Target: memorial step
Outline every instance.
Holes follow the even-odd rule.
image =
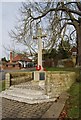
[[[39,86],[38,82],[36,83],[35,83],[31,81],[31,82],[22,83],[18,85],[14,85],[9,88],[11,89],[16,88],[29,89],[41,91],[44,90]]]
[[[41,93],[42,94],[38,93],[37,92],[36,90],[36,94],[32,92],[34,91],[32,90],[31,89],[32,95],[31,93],[29,94],[30,93],[26,94],[25,94],[23,89],[23,92],[19,92],[14,90],[9,90],[7,91],[6,91],[2,93],[2,97],[6,95],[7,96],[8,95],[13,97],[17,97],[29,99],[30,100],[43,99],[47,98],[47,96]]]
[[[53,84],[53,86],[51,86],[51,91],[53,91],[47,94],[46,93],[45,89],[43,89],[37,84],[39,83],[34,82],[36,83],[32,82],[28,82],[26,83],[22,83],[18,85],[11,86],[8,90],[3,91],[0,93],[0,97],[4,97],[5,98],[19,101],[23,102],[30,103],[30,104],[43,102],[52,101],[56,100],[56,99],[60,94],[63,90],[63,88],[60,84],[55,82],[57,84]],[[46,85],[45,88],[46,86],[48,91],[49,89],[49,84],[48,87]]]
[[[27,103],[31,104],[43,102],[54,101],[57,99],[55,98],[49,99],[49,96],[46,95],[40,91],[39,93],[39,91],[24,89],[23,88],[21,92],[20,88],[18,89],[19,88],[14,88],[12,89],[6,90],[0,93],[0,97],[3,97],[9,99],[18,101]],[[29,92],[26,92],[27,91]]]
[[[5,94],[1,95],[0,93],[0,97],[4,97],[4,98],[17,101],[26,103],[31,104],[40,103],[52,101],[54,101],[58,98],[55,98],[49,99],[48,96],[43,96],[43,99],[29,99],[25,97],[15,96],[10,95],[6,94],[8,95]]]
[[[7,94],[11,94],[11,95],[15,94],[20,95],[25,95],[23,96],[27,95],[25,96],[29,95],[33,96],[38,95],[43,95],[44,93],[44,91],[40,91],[36,90],[28,89],[16,88],[12,88],[14,89],[11,89],[3,91],[3,93]]]

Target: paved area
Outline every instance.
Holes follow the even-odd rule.
[[[33,104],[29,104],[25,103],[12,100],[4,98],[2,98],[2,118],[10,119],[15,118],[14,120],[16,120],[18,118],[27,118],[25,119],[32,118],[38,118],[40,119],[47,118],[51,119],[49,118],[53,118],[54,120],[58,118],[65,104],[65,102],[68,97],[67,93],[63,93],[59,98],[60,99],[56,99],[58,100],[54,102],[46,102]],[[1,103],[0,105],[1,107]]]
[[[30,104],[24,103],[16,101],[3,98],[2,101],[2,118],[41,118],[41,116],[45,113],[48,108],[49,110],[49,108],[53,103],[54,102],[49,102],[33,104],[34,105]]]
[[[59,100],[58,97],[55,97],[55,99],[50,101],[50,99],[48,99],[48,101],[45,100],[46,99],[44,95],[45,95],[44,91],[41,87],[36,84],[36,82],[32,84],[31,82],[26,82],[28,83],[23,83],[18,85],[12,86],[8,91],[4,92],[3,96],[1,96],[0,95],[0,99],[2,97],[2,100],[0,100],[0,108],[2,105],[2,118],[6,118],[7,119],[8,117],[8,120],[12,118],[14,118],[14,120],[16,120],[16,118],[27,118],[25,119],[32,118],[37,118],[41,119],[46,118],[53,118],[54,120],[58,118],[64,106],[65,102],[68,97],[67,93],[63,93],[59,96]],[[41,101],[43,102],[33,102],[33,101],[37,99],[41,99],[39,100]],[[27,98],[25,102],[24,99],[21,100],[20,97],[21,96],[23,98]],[[32,102],[29,102],[28,103],[27,99],[32,100]],[[15,98],[16,98],[20,99],[20,101],[16,99],[14,99],[13,99],[14,97],[15,95]],[[30,95],[30,99],[28,98]],[[40,95],[41,97],[41,98],[39,97]],[[42,101],[43,100],[44,100],[46,101]]]

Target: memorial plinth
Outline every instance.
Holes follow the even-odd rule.
[[[35,81],[39,81],[40,80],[41,81],[46,80],[46,72],[44,71],[35,71],[34,74],[34,79]]]
[[[37,84],[43,89],[45,89],[45,85],[46,77],[46,72],[44,71],[35,71],[34,74],[34,83],[35,81],[39,83]]]

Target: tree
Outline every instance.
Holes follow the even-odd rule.
[[[33,31],[36,31],[37,28],[39,23],[43,23],[45,29],[48,30],[49,30],[48,33],[49,36],[47,40],[46,41],[46,46],[53,48],[56,43],[58,43],[58,39],[60,41],[63,30],[65,31],[64,33],[66,34],[68,30],[67,29],[68,26],[71,26],[69,27],[71,31],[71,32],[69,36],[71,37],[71,36],[76,30],[76,34],[77,52],[77,64],[80,65],[81,65],[81,32],[81,2],[72,1],[68,2],[67,1],[61,2],[56,2],[50,1],[52,2],[35,2],[34,4],[30,2],[28,3],[23,3],[23,7],[21,9],[21,14],[22,16],[20,26],[16,27],[16,31],[12,31],[11,36],[17,40],[17,42],[23,43],[23,44],[28,46],[31,52],[33,49],[34,53],[36,48],[36,43],[34,43],[34,48],[33,45],[32,39],[28,39],[33,35]]]
[[[3,61],[7,62],[6,57],[4,57],[0,59],[2,60],[0,61]]]
[[[71,55],[69,53],[71,49],[71,45],[70,45],[69,41],[61,41],[61,42],[58,47],[58,58],[61,59],[71,58]]]

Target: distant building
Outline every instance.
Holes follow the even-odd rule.
[[[22,68],[31,67],[32,60],[28,58],[28,57],[21,54],[19,54],[15,56],[12,61],[15,63],[18,62],[21,66]]]
[[[72,56],[76,56],[77,54],[77,49],[74,45],[71,50],[71,52]]]
[[[76,64],[77,53],[77,49],[74,45],[73,48],[71,50],[71,57],[75,67]]]
[[[6,63],[2,64],[2,68],[5,69],[20,69],[30,67],[32,67],[32,60],[30,59],[26,56],[22,54],[18,54],[15,56],[14,57],[12,52],[10,52],[10,61],[8,62],[4,62]]]

